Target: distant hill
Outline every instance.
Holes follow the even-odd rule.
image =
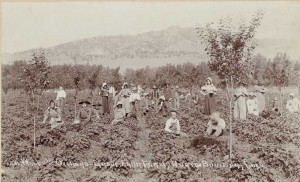
[[[189,61],[195,63],[203,61],[207,61],[207,56],[194,28],[181,28],[176,26],[172,26],[165,30],[155,31],[134,35],[104,36],[95,37],[69,42],[52,47],[41,49],[45,52],[46,56],[52,65],[61,64],[72,64],[76,63],[89,64],[101,64],[105,66],[115,67],[119,66],[123,67],[138,68],[146,66],[159,66],[168,63],[180,63]],[[258,46],[255,52],[260,53],[267,57],[273,57],[277,52],[284,51],[291,55],[296,59],[300,58],[299,50],[297,47],[298,43],[293,43],[293,45],[287,45],[286,40],[267,39],[262,40],[258,40]],[[30,60],[33,52],[41,50],[39,49],[29,50],[10,54],[6,53],[3,54],[3,64],[10,64],[17,60]]]

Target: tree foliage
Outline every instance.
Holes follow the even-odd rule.
[[[206,29],[196,28],[202,42],[206,47],[205,51],[206,51],[210,58],[209,67],[212,71],[216,72],[220,79],[224,80],[228,80],[233,79],[234,83],[240,82],[248,78],[248,76],[253,74],[251,70],[252,66],[251,61],[253,51],[257,44],[253,41],[256,31],[260,24],[263,15],[263,11],[258,11],[252,18],[249,25],[248,25],[243,21],[239,27],[234,27],[232,24],[232,18],[227,18],[221,19],[215,27],[214,23],[207,24]]]
[[[50,72],[50,68],[46,59],[44,53],[36,54],[35,53],[31,56],[33,57],[31,61],[29,61],[29,64],[25,65],[22,73],[19,78],[24,87],[24,90],[30,95],[36,94],[40,95],[41,94],[43,90],[47,89],[47,88],[49,84],[48,76]]]

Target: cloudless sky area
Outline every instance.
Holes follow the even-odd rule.
[[[256,10],[261,9],[265,11],[264,18],[261,25],[258,30],[256,37],[260,39],[267,38],[273,38],[283,39],[300,43],[300,2],[273,2],[269,1],[243,2],[222,2],[217,2],[147,2],[141,2],[137,3],[133,2],[59,2],[6,2],[2,3],[2,51],[11,53],[41,47],[50,47],[62,43],[92,37],[104,35],[137,34],[152,31],[165,29],[173,25],[183,27],[205,26],[208,22],[217,21],[223,17],[231,16],[236,24],[243,18],[247,23]]]

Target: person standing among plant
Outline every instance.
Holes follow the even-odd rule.
[[[109,91],[108,87],[106,83],[103,83],[102,86],[100,94],[102,99],[102,102],[103,114],[108,114],[110,113],[109,106]]]
[[[255,93],[251,92],[249,94],[249,98],[246,102],[247,108],[249,114],[253,114],[253,115],[257,116],[259,115],[258,108],[258,101],[256,97]]]
[[[206,83],[202,88],[201,86],[201,91],[200,91],[205,97],[204,114],[206,115],[210,115],[214,112],[216,111],[216,107],[215,96],[217,90],[215,86],[213,85],[211,77],[209,77],[206,79]]]
[[[156,86],[154,85],[152,89],[154,90],[151,92],[151,101],[154,108],[155,112],[158,112],[158,104],[159,96],[159,92]]]
[[[289,96],[289,100],[287,102],[286,109],[289,111],[287,112],[294,113],[300,113],[300,105],[299,101],[294,95],[294,93],[290,93]]]
[[[130,99],[131,92],[128,88],[128,84],[125,82],[123,85],[122,90],[120,92],[121,101],[123,105],[122,106],[124,107],[126,116],[129,116],[127,115],[131,112]]]
[[[248,92],[246,88],[245,87],[246,83],[244,82],[242,82],[238,88],[236,88],[234,95],[234,119],[239,120],[246,120],[246,115],[247,111],[246,104],[246,97],[248,96]]]
[[[170,102],[172,99],[172,93],[171,88],[169,83],[165,83],[165,88],[163,93],[165,98],[165,104],[168,110],[169,110],[171,106],[170,107]]]
[[[279,109],[280,107],[278,102],[278,98],[274,98],[272,107],[272,111],[276,112],[278,114],[276,115],[281,115],[281,113]]]
[[[130,95],[131,111],[132,112],[133,112],[135,116],[139,116],[138,115],[140,112],[139,103],[141,100],[140,94],[138,93],[138,89],[135,87],[133,87],[132,90],[132,94]]]
[[[178,109],[179,109],[180,105],[180,97],[179,88],[177,85],[175,88],[174,97],[174,101],[175,107],[173,108]]]
[[[158,103],[158,112],[161,112],[164,117],[168,116],[167,115],[167,107],[165,103],[166,101],[165,102],[165,98],[162,94],[162,96],[160,96]]]
[[[58,107],[62,109],[63,109],[65,103],[66,93],[64,89],[62,89],[64,88],[60,86],[58,91],[55,91],[57,94],[56,100],[57,104]]]
[[[146,115],[148,111],[149,113],[151,106],[151,105],[149,97],[149,93],[144,93],[142,99],[141,97],[141,101],[140,104],[142,109],[143,115]]]
[[[256,86],[255,88],[257,100],[258,100],[258,112],[259,114],[263,112],[264,111],[266,106],[265,95],[264,95],[267,90],[266,88],[260,86]]]
[[[49,106],[46,110],[44,114],[44,118],[42,123],[44,123],[50,118],[51,129],[53,129],[57,127],[58,125],[63,124],[61,114],[61,110],[58,106],[57,108],[54,100],[50,100],[49,105]]]

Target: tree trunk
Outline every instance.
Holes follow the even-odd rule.
[[[6,116],[7,114],[7,108],[6,110],[7,102],[7,93],[4,93],[4,112]]]
[[[281,106],[280,111],[283,112],[283,98],[282,87],[280,86],[279,90],[280,88],[280,108]]]
[[[34,145],[34,149],[35,151],[36,143],[36,113],[37,112],[33,111],[34,117],[34,130],[33,137]],[[35,105],[34,102],[34,97],[33,100],[33,105]]]
[[[232,130],[232,119],[233,121],[232,114],[233,116],[232,111],[232,100],[233,94],[232,96],[233,88],[233,84],[232,75],[230,80],[231,88],[230,90],[229,88],[229,84],[227,80],[226,81],[227,97],[227,98],[229,102],[229,123],[230,121],[229,125],[230,129],[229,146],[229,150],[230,152],[229,157],[231,160],[232,156],[233,141]]]

